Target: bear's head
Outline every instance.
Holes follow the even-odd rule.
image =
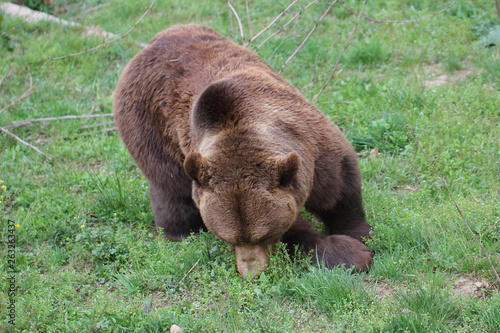
[[[299,179],[301,160],[297,153],[277,151],[265,135],[257,130],[260,119],[248,118],[248,112],[239,105],[241,96],[235,93],[233,83],[225,81],[220,81],[209,86],[199,97],[193,109],[192,118],[192,132],[198,143],[198,150],[190,153],[185,157],[184,168],[187,174],[193,181],[193,197],[207,229],[221,239],[231,244],[235,249],[239,273],[245,278],[250,274],[254,275],[263,270],[268,262],[270,247],[280,240],[296,219],[305,199]]]

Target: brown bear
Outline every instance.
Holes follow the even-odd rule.
[[[324,261],[327,268],[344,264],[357,270],[367,269],[374,254],[360,241],[369,235],[370,227],[366,221],[362,203],[361,178],[355,152],[340,130],[283,78],[253,52],[235,44],[206,26],[187,25],[172,27],[156,35],[147,47],[133,58],[121,74],[115,93],[114,112],[119,134],[150,185],[150,198],[156,225],[162,228],[166,237],[174,241],[180,241],[191,233],[205,228],[234,247],[239,271],[243,277],[265,269],[272,245],[280,241],[292,249],[297,245],[305,250],[314,250],[313,261]],[[318,216],[324,223],[330,235],[324,235],[312,229],[312,225],[298,216],[303,207]]]

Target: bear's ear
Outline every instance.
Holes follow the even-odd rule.
[[[285,187],[289,186],[291,182],[295,179],[300,166],[300,157],[294,152],[293,152],[288,154],[288,155],[284,157],[278,158],[277,163],[279,179],[279,184],[281,187]]]
[[[238,88],[237,83],[230,79],[225,79],[211,84],[207,87],[205,89],[197,99],[193,108],[192,115],[192,128],[196,131],[201,131],[222,126],[229,120],[235,116],[239,98],[240,92]]]
[[[208,181],[207,172],[207,160],[198,152],[190,152],[186,157],[184,163],[184,168],[187,175],[193,180],[197,182],[201,185],[207,185]]]

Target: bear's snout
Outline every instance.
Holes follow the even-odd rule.
[[[235,250],[236,254],[238,270],[242,277],[245,279],[257,276],[258,275],[266,270],[266,266],[269,261],[269,247],[266,245],[244,245],[240,246],[235,246]]]

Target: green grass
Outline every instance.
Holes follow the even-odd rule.
[[[445,180],[474,233],[500,271],[500,47],[497,43],[498,19],[491,1],[457,1],[449,10],[418,22],[383,24],[361,18],[336,74],[316,104],[341,129],[359,152],[365,207],[373,232],[368,244],[376,254],[370,271],[358,274],[341,269],[330,270],[311,266],[306,259],[291,259],[279,244],[266,273],[251,281],[242,281],[237,271],[235,256],[228,245],[207,232],[178,243],[169,242],[154,226],[146,182],[115,131],[106,131],[110,117],[42,122],[9,130],[53,158],[49,160],[5,134],[0,134],[0,237],[0,280],[8,281],[8,218],[16,222],[16,326],[8,325],[8,283],[0,284],[0,327],[9,331],[86,332],[165,332],[175,323],[187,332],[494,332],[500,331],[500,288],[485,256],[468,231],[440,179],[408,131],[414,136]],[[140,45],[170,25],[191,23],[206,24],[231,37],[231,14],[224,2],[157,1],[152,10],[128,36],[96,51],[51,62],[51,58],[99,46],[103,38],[83,35],[82,29],[44,22],[29,22],[0,37],[0,111],[0,127],[8,128],[14,121],[71,115],[111,113],[114,87],[125,64],[141,49]],[[309,98],[315,97],[329,76],[357,18],[337,3],[296,57],[284,68],[283,75]],[[150,1],[71,1],[57,1],[42,9],[60,17],[118,34],[126,32],[149,6]],[[329,2],[318,2],[302,13],[287,29],[264,44],[257,53],[279,71],[327,7]],[[377,19],[405,20],[427,16],[447,6],[447,2],[378,0],[368,2],[364,12]],[[253,33],[262,30],[289,2],[249,1]],[[480,280],[487,286],[471,294],[461,294],[454,284],[463,275],[472,283]],[[0,35],[23,21],[0,14]],[[234,1],[248,39],[249,32],[244,1]],[[284,18],[281,25],[309,2],[299,2]],[[428,83],[445,74],[449,83],[436,86]],[[249,48],[255,48],[276,28],[272,28]],[[359,12],[362,3],[345,2]],[[32,94],[8,106],[30,90]],[[236,40],[241,39],[234,21]]]

